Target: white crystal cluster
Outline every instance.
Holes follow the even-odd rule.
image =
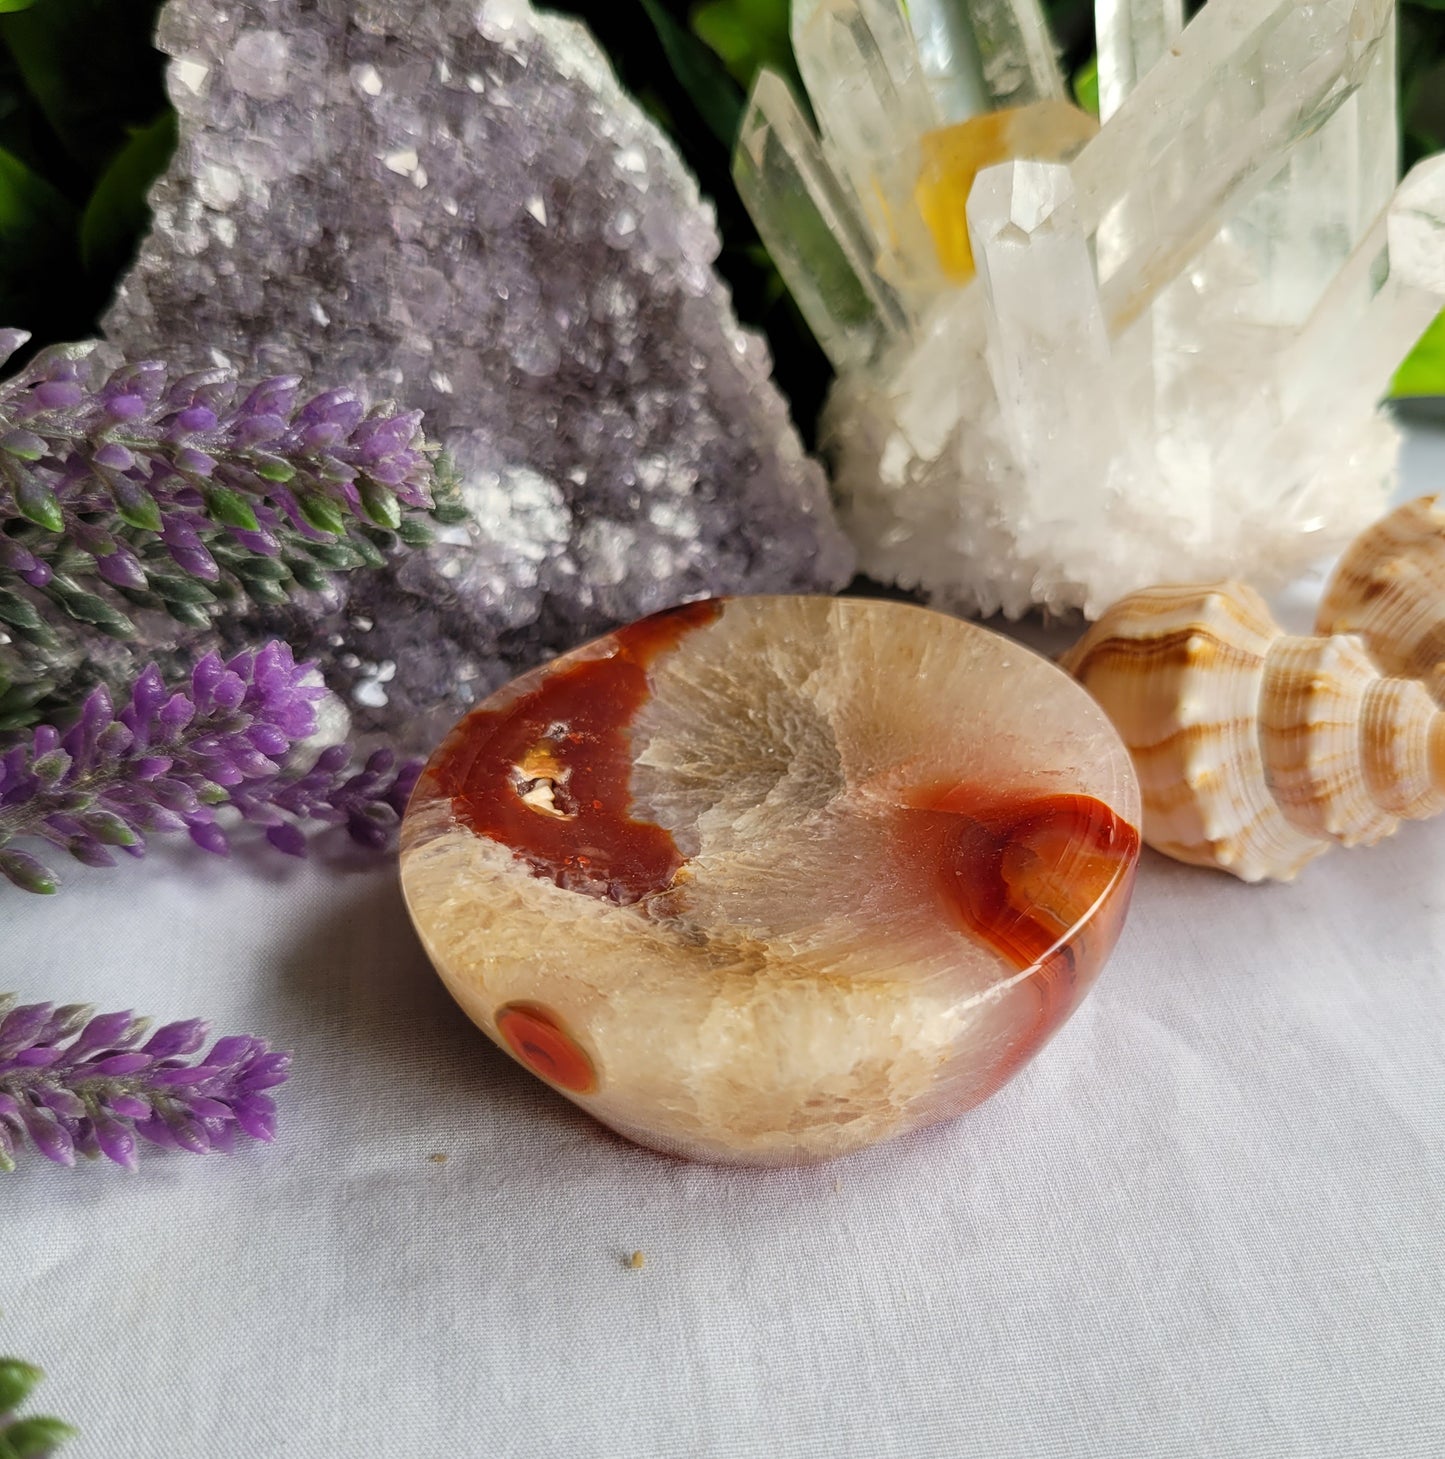
[[[585,29],[516,0],[169,0],[158,28],[182,128],[178,155],[151,195],[156,224],[104,325],[126,351],[201,368],[223,359],[245,368],[297,371],[320,386],[359,386],[425,412],[425,430],[453,453],[476,530],[383,572],[352,574],[336,601],[267,625],[326,662],[329,679],[349,694],[361,726],[428,748],[467,706],[516,673],[609,627],[685,599],[720,593],[831,590],[850,579],[853,553],[833,517],[821,468],[805,457],[759,340],[740,329],[712,264],[720,245],[712,213],[669,142],[621,88]]]
[[[793,292],[840,373],[823,422],[844,514],[865,571],[954,608],[1019,615],[1032,605],[1097,613],[1120,594],[1149,583],[1237,575],[1268,584],[1296,574],[1379,512],[1394,476],[1398,434],[1377,406],[1396,367],[1445,301],[1445,158],[1425,161],[1398,187],[1394,3],[1381,0],[1212,0],[1185,26],[1182,0],[1096,0],[1101,128],[1071,112],[1038,0],[908,0],[801,0],[794,0],[793,43],[820,135],[779,77],[765,73],[752,94],[734,165],[740,190]],[[936,158],[963,148],[987,164],[939,183]]]

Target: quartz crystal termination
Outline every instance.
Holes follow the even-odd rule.
[[[820,133],[812,134],[782,82],[765,75],[751,96],[737,168],[739,187],[766,240],[803,198],[830,230],[798,229],[774,256],[840,374],[822,423],[844,519],[866,572],[954,609],[1020,614],[1034,606],[1091,613],[1147,582],[1235,575],[1269,586],[1300,572],[1375,516],[1394,480],[1399,436],[1378,406],[1395,368],[1445,301],[1445,173],[1428,160],[1397,190],[1395,12],[1392,0],[1210,0],[1186,26],[1180,0],[1097,0],[1102,128],[1063,103],[1034,0],[857,0],[816,0],[794,10],[794,41]]]
[[[712,264],[720,246],[712,215],[669,143],[621,89],[585,29],[512,0],[428,4],[169,0],[158,29],[182,126],[178,155],[152,195],[156,223],[104,326],[126,350],[203,368],[219,359],[350,382],[425,411],[426,431],[453,454],[476,529],[380,573],[356,574],[328,600],[264,625],[327,663],[360,725],[429,749],[461,711],[516,672],[611,625],[705,593],[834,589],[850,578],[854,555],[832,516],[821,470],[804,456],[759,340],[739,329]]]
[[[1048,1040],[1089,988],[1122,927],[1139,848],[1139,790],[1125,748],[1097,705],[1055,666],[988,630],[913,605],[809,596],[702,601],[629,625],[522,677],[470,712],[431,758],[402,825],[402,884],[414,923],[440,975],[467,1015],[521,1063],[620,1134],[675,1155],[739,1164],[783,1164],[826,1159],[957,1114],[992,1094]]]

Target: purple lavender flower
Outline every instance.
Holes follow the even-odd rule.
[[[198,1062],[188,1062],[205,1044],[209,1029],[201,1019],[168,1024],[146,1037],[150,1022],[125,1012],[96,1016],[90,1006],[19,1005],[15,994],[0,995],[0,1169],[13,1170],[17,1150],[27,1147],[61,1165],[74,1165],[76,1155],[103,1156],[131,1170],[137,1165],[139,1139],[164,1147],[201,1153],[232,1150],[238,1133],[269,1142],[275,1133],[275,1104],[266,1091],[286,1080],[291,1055],[271,1050],[263,1039],[247,1036],[221,1037]]]
[[[368,407],[354,391],[335,390],[303,400],[296,377],[277,377],[244,389],[229,371],[213,370],[172,378],[164,365],[150,360],[106,371],[98,345],[88,344],[45,350],[0,388],[0,571],[77,619],[119,638],[132,634],[125,601],[164,607],[178,620],[202,628],[214,599],[242,590],[263,605],[285,602],[292,587],[321,588],[329,571],[379,564],[390,541],[427,541],[427,517],[453,522],[465,515],[420,433],[420,413]],[[41,643],[45,630],[25,592],[0,592],[0,623]],[[25,340],[21,331],[0,330],[0,364]]]
[[[311,664],[296,665],[288,645],[274,640],[224,662],[212,652],[195,664],[187,691],[171,691],[151,664],[133,681],[126,706],[117,713],[104,686],[92,691],[69,730],[43,724],[0,754],[0,873],[27,891],[55,892],[58,879],[43,861],[12,843],[28,838],[56,847],[89,866],[113,866],[115,849],[143,856],[146,833],[186,831],[200,849],[224,856],[230,844],[217,812],[229,806],[239,819],[261,827],[271,845],[288,854],[305,855],[306,843],[297,821],[344,825],[354,840],[368,847],[384,846],[394,831],[421,766],[380,749],[359,770],[348,774],[350,753],[344,745],[327,747],[306,770],[288,765],[289,751],[316,730],[315,705],[327,692]]]

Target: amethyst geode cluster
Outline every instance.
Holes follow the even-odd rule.
[[[670,145],[621,89],[585,30],[514,0],[407,5],[397,0],[170,1],[158,31],[181,120],[180,151],[153,193],[156,225],[105,324],[108,336],[131,354],[344,381],[425,411],[427,433],[453,456],[472,521],[440,543],[236,631],[279,630],[349,695],[358,727],[428,746],[466,707],[512,675],[616,623],[704,594],[838,588],[851,575],[852,553],[832,518],[821,470],[804,456],[758,340],[741,330],[711,265],[720,245],[711,213]]]

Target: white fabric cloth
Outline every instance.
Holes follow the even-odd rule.
[[[220,1032],[258,1031],[297,1051],[277,1143],[221,1159],[146,1152],[137,1176],[109,1166],[63,1171],[33,1158],[0,1184],[0,1346],[49,1370],[33,1408],[66,1416],[84,1431],[66,1459],[339,1459],[542,1459],[542,1455],[858,1459],[1169,1459],[1173,1456],[1438,1459],[1445,1446],[1445,821],[1407,829],[1380,849],[1327,856],[1292,886],[1250,887],[1146,855],[1126,936],[1094,992],[1053,1044],[1000,1095],[964,1119],[823,1168],[765,1173],[685,1165],[624,1145],[507,1061],[454,1008],[416,946],[390,869],[303,867],[258,855],[228,865],[172,852],[109,874],[72,869],[60,899],[0,894],[0,984],[33,999],[92,1001],[173,1018],[205,1013]],[[1407,487],[1445,482],[1445,437],[1417,435],[1408,443]]]

